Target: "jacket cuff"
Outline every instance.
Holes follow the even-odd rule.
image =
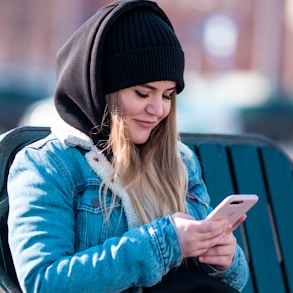
[[[147,225],[148,231],[150,235],[154,242],[154,249],[157,249],[157,255],[159,256],[159,260],[162,265],[163,275],[169,272],[171,269],[180,265],[182,261],[182,253],[178,237],[170,216],[165,216],[151,222]]]

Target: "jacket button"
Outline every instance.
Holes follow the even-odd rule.
[[[95,198],[96,199],[92,199],[91,202],[92,206],[95,207],[101,206],[100,205],[100,201],[99,200]]]

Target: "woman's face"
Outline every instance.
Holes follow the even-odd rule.
[[[131,140],[135,144],[142,144],[147,141],[152,131],[162,120],[168,116],[171,108],[171,95],[176,88],[175,82],[171,81],[157,81],[139,85],[121,90],[119,92],[119,99],[128,134]]]

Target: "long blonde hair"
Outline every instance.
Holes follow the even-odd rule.
[[[120,111],[118,92],[106,96],[108,106],[108,110],[111,118],[111,131],[107,147],[112,151],[112,162],[113,170],[110,176],[103,182],[104,190],[104,196],[110,182],[115,183],[117,179],[121,182],[128,193],[142,223],[146,223],[158,217],[176,212],[186,212],[185,199],[187,188],[187,170],[179,154],[177,143],[178,138],[176,118],[176,93],[172,94],[170,113],[152,132],[147,142],[143,145],[138,147],[132,143],[127,134],[122,115]],[[114,193],[113,202],[116,196]]]

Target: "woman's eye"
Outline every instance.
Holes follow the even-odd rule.
[[[143,98],[147,98],[149,95],[145,93],[143,93],[139,91],[135,90],[137,91],[135,91],[138,96]]]
[[[170,94],[168,95],[163,95],[163,98],[166,99],[171,100],[172,99],[172,95]]]

